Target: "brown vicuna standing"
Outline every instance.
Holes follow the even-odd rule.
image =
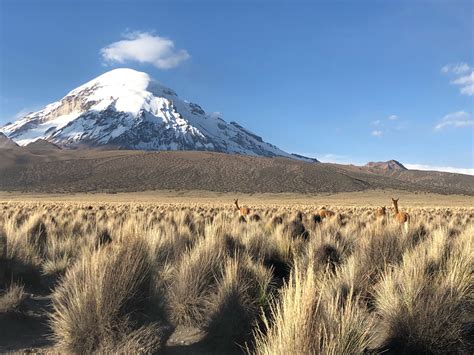
[[[408,225],[410,218],[409,214],[405,212],[400,212],[398,208],[398,200],[400,199],[396,199],[392,198],[392,200],[395,212],[395,218],[398,223],[404,226],[406,232],[407,230],[408,232]]]
[[[324,219],[329,217],[333,217],[335,214],[335,212],[328,210],[324,207],[319,210],[317,214],[322,218],[320,219]]]
[[[234,202],[235,205],[237,210],[239,211],[240,216],[242,216],[244,217],[250,214],[250,209],[247,207],[239,207],[238,200],[239,199],[235,199]]]

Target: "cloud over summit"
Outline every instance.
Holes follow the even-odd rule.
[[[151,64],[160,69],[170,69],[176,67],[186,60],[191,58],[187,51],[183,49],[177,50],[173,41],[167,38],[158,36],[148,32],[132,32],[124,35],[124,39],[113,43],[101,49],[100,53],[105,63],[123,63],[129,61],[135,61],[141,63]]]

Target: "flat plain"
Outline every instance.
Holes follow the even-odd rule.
[[[243,194],[196,191],[165,191],[107,194],[37,194],[1,193],[0,198],[0,282],[0,351],[17,351],[91,353],[187,353],[191,354],[226,353],[280,354],[297,353],[336,354],[377,353],[468,353],[472,347],[474,316],[473,300],[474,292],[473,265],[474,210],[471,196],[422,193],[415,194],[405,191],[371,191],[334,194]],[[400,210],[409,214],[410,220],[406,229],[395,220],[390,197],[399,198]],[[379,206],[386,206],[386,216],[377,216]],[[237,197],[245,215],[233,204]]]

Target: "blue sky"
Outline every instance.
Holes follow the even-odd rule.
[[[362,163],[372,160],[396,159],[404,163],[435,167],[474,168],[474,124],[473,23],[474,3],[469,1],[168,1],[45,1],[0,0],[0,125],[13,120],[21,113],[37,109],[64,96],[68,91],[108,70],[118,67],[128,67],[143,71],[177,91],[180,96],[201,105],[207,112],[218,111],[228,121],[234,120],[285,150],[313,156],[326,161]],[[135,47],[131,54],[119,41],[141,41],[148,48]]]

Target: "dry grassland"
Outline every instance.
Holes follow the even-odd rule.
[[[250,215],[242,219],[232,205],[231,198],[224,204],[211,199],[205,204],[184,195],[182,203],[124,202],[96,200],[87,203],[77,198],[70,201],[5,201],[0,204],[0,351],[33,349],[39,351],[82,353],[216,353],[299,354],[414,353],[469,353],[473,346],[474,303],[474,208],[460,197],[461,207],[418,207],[400,202],[401,209],[411,215],[407,233],[395,222],[390,208],[385,218],[375,218],[375,204],[359,206],[325,205],[336,214],[323,220],[317,213],[322,206],[299,201],[285,204],[284,197],[264,205],[256,196],[240,203],[251,208]]]

